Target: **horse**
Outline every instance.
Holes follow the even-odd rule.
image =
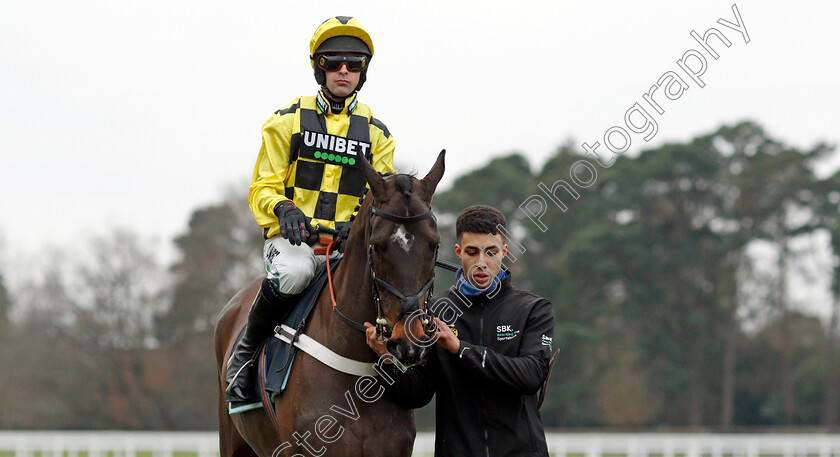
[[[321,291],[304,334],[342,356],[374,365],[381,362],[367,345],[362,322],[375,322],[379,331],[390,337],[386,345],[391,355],[405,366],[421,362],[427,353],[428,340],[424,339],[429,317],[426,313],[440,239],[431,205],[432,196],[444,172],[444,150],[423,180],[404,173],[381,177],[365,159],[361,167],[370,189],[361,203],[345,244],[344,255],[331,280],[333,284]],[[263,457],[287,455],[390,457],[411,455],[416,432],[411,411],[397,406],[384,392],[383,377],[359,377],[334,370],[302,351],[298,351],[284,392],[272,400],[276,422],[260,409],[230,415],[225,400],[225,369],[234,341],[246,322],[249,308],[260,286],[261,278],[237,293],[220,313],[214,336],[219,388],[220,457]]]

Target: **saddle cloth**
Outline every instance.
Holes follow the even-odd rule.
[[[255,398],[267,398],[271,400],[284,391],[297,350],[295,346],[285,343],[277,338],[269,337],[260,350],[262,353],[257,362],[262,364],[261,368],[264,375],[261,383],[255,383],[253,394]],[[327,283],[326,263],[316,273],[287,318],[282,323],[303,333],[306,327],[308,319],[320,294]],[[262,402],[244,402],[239,398],[227,396],[226,400],[229,404],[229,414],[235,414],[259,408],[264,406]],[[330,264],[333,274],[340,263],[340,259],[335,260],[331,259]],[[244,333],[244,327],[237,337],[237,343],[242,337]],[[262,388],[263,384],[267,396],[263,396]]]

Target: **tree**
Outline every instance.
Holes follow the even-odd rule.
[[[830,241],[833,253],[832,257],[831,288],[833,296],[830,317],[826,334],[824,401],[822,411],[822,424],[836,426],[840,421],[840,171],[816,184],[815,194],[822,198],[819,213],[822,219],[821,224],[830,231]]]
[[[9,316],[12,306],[12,300],[8,290],[5,284],[4,278],[2,274],[0,274],[0,330],[9,324]]]
[[[128,230],[115,230],[110,233],[95,237],[74,251],[51,248],[49,254],[50,263],[42,269],[43,275],[23,285],[20,303],[25,319],[16,331],[13,346],[17,379],[22,379],[27,387],[10,398],[18,413],[10,421],[20,427],[41,428],[167,428],[172,426],[155,375],[167,369],[151,358],[156,344],[152,326],[166,299],[164,295],[164,271],[156,260],[153,246]]]
[[[542,221],[550,230],[540,231],[531,226],[530,236],[543,251],[528,260],[530,280],[555,302],[559,325],[557,332],[568,374],[561,379],[560,397],[569,393],[566,399],[548,398],[550,406],[561,409],[561,420],[584,425],[622,422],[609,414],[599,417],[590,405],[611,392],[598,392],[599,381],[631,368],[633,372],[651,380],[640,395],[651,400],[642,403],[655,406],[658,398],[665,398],[658,415],[645,410],[637,416],[671,424],[703,425],[716,415],[724,426],[732,425],[736,414],[738,345],[744,336],[742,316],[745,303],[756,303],[748,251],[759,240],[779,247],[831,224],[819,220],[815,208],[824,192],[813,191],[812,161],[829,151],[823,146],[800,152],[769,138],[757,124],[745,122],[681,143],[644,151],[636,158],[621,157],[608,169],[599,169],[597,182],[589,188],[567,186],[572,180],[560,181],[582,157],[563,149],[545,165],[536,180],[558,191],[569,209],[548,211]],[[794,411],[792,353],[787,349],[779,353],[786,374],[782,397],[787,412]],[[778,275],[768,283],[774,285],[776,309],[790,309]],[[788,265],[795,264],[794,251],[781,251]],[[765,316],[774,314],[764,301],[756,312]],[[796,345],[799,336],[789,333],[788,348]],[[785,266],[782,275],[795,274]],[[783,232],[786,240],[771,236]]]
[[[827,331],[825,353],[825,369],[824,402],[822,410],[822,424],[836,426],[840,421],[840,308],[840,224],[837,224],[832,232],[832,245],[834,253],[834,262],[832,278],[832,285],[833,299],[830,318]]]
[[[158,336],[164,342],[176,342],[191,339],[193,334],[209,334],[215,326],[215,321],[222,308],[237,291],[263,274],[261,250],[263,242],[260,228],[256,224],[245,201],[238,198],[231,192],[220,203],[193,210],[187,232],[176,237],[174,241],[181,257],[171,268],[174,279],[172,305],[158,321]]]
[[[154,248],[132,232],[118,229],[107,235],[92,239],[89,255],[75,260],[77,275],[58,282],[64,289],[57,298],[72,312],[72,319],[66,327],[63,337],[71,341],[81,351],[83,363],[89,368],[94,383],[104,395],[111,427],[138,428],[165,428],[173,426],[165,401],[160,395],[160,386],[153,381],[155,371],[165,370],[164,366],[152,363],[150,357],[158,343],[154,333],[154,319],[165,310],[164,272],[154,255]]]
[[[221,202],[197,209],[192,214],[187,231],[174,239],[181,256],[170,269],[173,282],[171,303],[166,312],[159,317],[156,330],[166,356],[173,361],[172,375],[178,382],[167,386],[168,408],[179,428],[206,429],[216,426],[215,414],[209,414],[216,409],[217,388],[215,359],[212,344],[213,332],[218,314],[237,291],[265,274],[261,255],[263,240],[260,228],[256,224],[244,199],[240,199],[237,194],[230,192]]]
[[[15,352],[12,347],[14,341],[13,328],[10,323],[9,316],[12,305],[12,301],[5,284],[2,274],[0,274],[0,366],[9,367],[14,365]],[[7,427],[6,411],[10,411],[6,404],[8,394],[12,389],[12,384],[14,380],[13,370],[3,370],[0,376],[0,429]]]
[[[0,266],[0,330],[4,329],[9,322],[11,309],[12,309],[12,298],[7,288],[3,272],[5,265],[5,261]],[[0,253],[2,253],[4,245],[2,237],[0,237]]]
[[[748,132],[741,134],[740,144],[736,143],[736,154],[747,158],[740,181],[743,197],[743,205],[747,206],[753,227],[749,230],[754,240],[762,240],[771,244],[775,252],[775,272],[768,303],[772,305],[767,311],[781,320],[781,331],[780,336],[783,340],[779,361],[783,410],[787,423],[793,423],[797,415],[795,401],[793,348],[797,342],[792,339],[793,311],[790,296],[789,286],[797,264],[803,262],[804,255],[793,248],[795,241],[809,238],[817,231],[825,229],[820,210],[820,202],[824,197],[815,191],[816,179],[813,172],[813,163],[831,151],[826,145],[821,144],[809,150],[803,151],[788,147],[767,137],[761,129],[752,124],[743,124],[735,127]]]
[[[819,423],[822,405],[822,391],[825,377],[824,352],[826,335],[823,324],[815,316],[809,316],[797,311],[791,311],[784,319],[780,315],[738,348],[742,359],[737,388],[740,404],[736,411],[737,422],[755,425],[814,425]],[[790,381],[793,385],[793,401],[796,406],[791,415],[787,405],[789,400],[785,398],[786,381],[779,376],[781,353],[787,350],[793,354]],[[791,342],[793,347],[784,347]]]

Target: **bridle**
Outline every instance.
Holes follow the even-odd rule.
[[[370,210],[367,230],[368,248],[368,263],[369,271],[372,281],[372,294],[377,312],[376,326],[378,334],[390,339],[393,326],[385,316],[382,310],[380,295],[380,287],[399,298],[401,302],[401,308],[395,324],[405,315],[419,311],[424,330],[431,326],[431,313],[428,305],[433,293],[434,271],[429,279],[417,294],[407,296],[390,284],[375,275],[373,260],[374,248],[371,235],[373,223],[373,215],[393,222],[404,223],[412,223],[431,218],[434,214],[431,208],[424,213],[413,216],[398,216],[379,209],[371,205]],[[330,277],[330,286],[334,311],[338,313],[339,317],[350,326],[364,332],[366,331],[365,327],[347,316],[338,309],[332,289],[332,282]],[[329,259],[331,254],[327,252],[327,270],[330,275]],[[435,250],[435,260],[437,260],[438,246]],[[421,308],[419,303],[422,298],[424,306]]]
[[[430,207],[427,212],[413,216],[397,216],[376,208],[371,205],[369,214],[368,235],[368,250],[369,270],[372,280],[372,292],[377,311],[376,327],[378,333],[386,338],[390,338],[393,326],[387,319],[382,311],[379,286],[401,299],[401,308],[395,322],[397,322],[405,315],[420,311],[420,318],[425,330],[430,324],[429,302],[433,293],[434,271],[429,279],[417,294],[411,296],[407,296],[385,281],[376,276],[373,263],[373,245],[370,234],[372,228],[374,215],[393,222],[406,223],[418,222],[433,217],[433,211]],[[419,302],[425,294],[424,306],[420,309]],[[437,257],[439,246],[435,248],[435,260]]]

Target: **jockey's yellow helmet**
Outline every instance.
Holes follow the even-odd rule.
[[[347,52],[365,54],[369,60],[373,58],[374,48],[371,37],[361,24],[356,18],[348,16],[335,16],[324,21],[314,33],[310,42],[310,62],[315,74],[316,81],[323,86],[326,80],[324,72],[316,64],[316,57],[320,54]],[[367,67],[362,71],[361,80],[356,90],[360,89],[366,78]]]

